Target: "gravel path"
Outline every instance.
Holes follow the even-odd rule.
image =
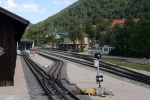
[[[29,91],[30,96],[30,100],[49,100],[49,99],[46,94],[42,88],[39,87],[41,87],[39,83],[36,79],[34,75],[32,73],[29,68],[24,61],[22,57],[21,56],[21,60],[23,68],[24,75],[26,80]]]

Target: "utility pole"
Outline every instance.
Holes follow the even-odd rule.
[[[95,25],[93,26],[95,29],[95,42],[96,40],[96,26]]]
[[[77,49],[77,21],[76,23],[76,51]]]

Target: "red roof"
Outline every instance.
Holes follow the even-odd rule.
[[[116,25],[119,24],[124,24],[125,22],[125,20],[123,19],[116,19],[118,20],[114,20],[112,24],[111,29]],[[135,22],[138,22],[140,20],[138,19],[134,19]]]

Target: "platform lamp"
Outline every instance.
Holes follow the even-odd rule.
[[[93,25],[93,26],[95,29],[95,37],[94,37],[96,41],[96,25]]]

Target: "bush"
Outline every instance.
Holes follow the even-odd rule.
[[[148,52],[146,53],[133,51],[128,50],[130,51],[124,50],[122,50],[114,49],[110,51],[109,54],[109,55],[116,56],[129,57],[143,58],[150,58],[150,53]]]
[[[80,52],[84,52],[84,50],[80,48],[77,48],[77,51]]]

